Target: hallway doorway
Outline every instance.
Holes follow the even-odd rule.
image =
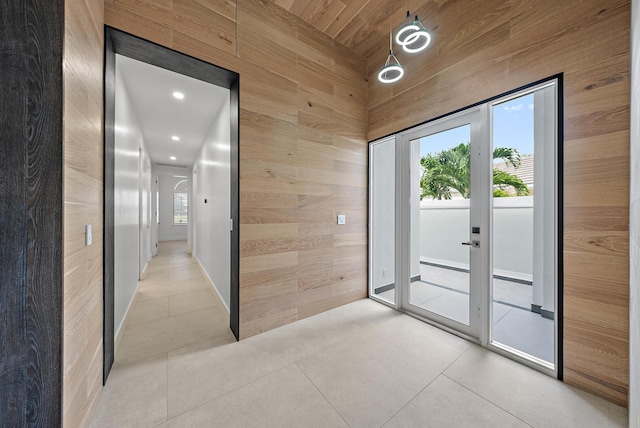
[[[105,48],[104,252],[104,362],[103,383],[107,378],[114,361],[117,336],[137,305],[136,292],[139,299],[150,282],[150,276],[165,274],[164,284],[155,283],[156,294],[171,283],[167,301],[172,293],[182,294],[180,287],[191,287],[188,282],[196,277],[199,286],[205,281],[213,294],[213,284],[226,283],[226,292],[217,291],[216,299],[224,301],[228,319],[224,324],[231,337],[239,338],[239,230],[228,225],[239,224],[239,203],[238,112],[239,78],[237,74],[106,26]],[[185,92],[200,101],[195,110],[189,110],[183,105],[168,111],[166,119],[156,117],[153,127],[148,127],[145,135],[133,121],[143,122],[146,114],[162,115],[162,108],[157,110],[163,91],[147,88],[157,77],[157,73],[177,74],[192,82]],[[183,125],[184,141],[199,144],[190,157],[166,153],[152,154],[145,146],[145,140],[157,139],[156,130],[177,144],[181,137],[163,126],[170,122],[169,118],[178,117],[177,124]],[[224,173],[226,180],[219,180],[219,175],[202,166],[216,163],[206,151],[204,134],[189,134],[198,124],[192,120],[199,114],[205,115],[205,124],[214,138],[223,138],[215,132],[219,128],[227,129],[223,139],[215,144],[218,152],[225,152]],[[217,257],[205,248],[200,249],[199,259],[191,258],[187,253],[197,253],[193,245],[193,227],[197,224],[202,228],[215,226],[217,235],[210,237],[218,242],[226,257]],[[185,259],[177,264],[189,272],[185,278],[175,278],[175,272],[151,267],[159,263],[149,262],[150,273],[145,272],[145,266],[155,252],[161,257],[161,249],[176,257],[177,247]],[[131,247],[136,277],[141,279],[123,295],[116,286],[123,269],[117,267],[126,256],[119,252]],[[198,89],[203,85],[222,88],[226,93],[226,105],[214,118],[206,113],[216,97]],[[170,214],[162,214],[159,209],[162,176],[169,176],[178,181],[170,193]],[[125,98],[117,88],[125,88],[145,103],[122,113],[115,100]],[[218,225],[204,224],[213,216],[202,211],[212,206],[212,202],[228,207],[213,217]],[[122,218],[129,211],[134,212],[136,233],[124,230]],[[137,70],[136,78],[124,84],[119,63]],[[135,161],[133,174],[122,173],[121,164]],[[224,187],[225,191],[214,197],[206,192],[213,186]],[[227,281],[212,280],[213,272],[226,272]],[[179,102],[185,95],[176,90],[166,98]],[[124,134],[132,147],[117,147]],[[200,218],[207,221],[198,223],[196,214],[200,205]],[[195,188],[201,191],[206,193],[202,198]],[[165,268],[177,263],[173,259]],[[186,144],[177,146],[185,150]]]

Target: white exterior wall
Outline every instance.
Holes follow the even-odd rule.
[[[230,158],[230,110],[229,95],[217,115],[193,166],[192,202],[189,207],[192,211],[193,233],[193,253],[213,284],[228,310],[230,306],[230,222],[231,217],[230,194],[231,175]]]
[[[462,268],[469,269],[469,248],[460,244],[469,240],[469,199],[433,200],[425,198],[421,203],[420,218],[420,257],[422,261],[432,262]],[[533,269],[533,196],[494,198],[493,262],[495,272],[520,279],[531,280]]]

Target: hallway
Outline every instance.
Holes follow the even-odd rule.
[[[202,275],[195,261],[186,254],[184,242],[161,243],[159,255],[153,259],[142,280],[111,375],[94,413],[92,427],[158,426],[167,427],[309,427],[482,426],[623,427],[627,425],[627,411],[621,408],[370,300],[361,300],[236,343],[228,328],[228,313]]]
[[[125,364],[159,356],[165,356],[170,352],[192,345],[215,346],[236,342],[229,328],[229,314],[221,301],[199,268],[195,259],[188,255],[186,241],[167,241],[159,243],[158,255],[150,262],[139,284],[138,292],[126,321],[125,330],[115,362]]]

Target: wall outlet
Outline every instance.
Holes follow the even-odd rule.
[[[337,223],[338,225],[342,225],[346,224],[346,215],[338,215],[337,218]]]

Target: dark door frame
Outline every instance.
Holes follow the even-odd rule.
[[[115,80],[115,53],[222,87],[230,89],[231,169],[231,217],[234,226],[231,232],[230,319],[230,327],[235,337],[239,340],[239,106],[239,74],[110,27],[105,26],[104,113],[104,283],[104,311],[103,340],[104,363],[103,380],[105,384],[114,361],[114,166]]]

